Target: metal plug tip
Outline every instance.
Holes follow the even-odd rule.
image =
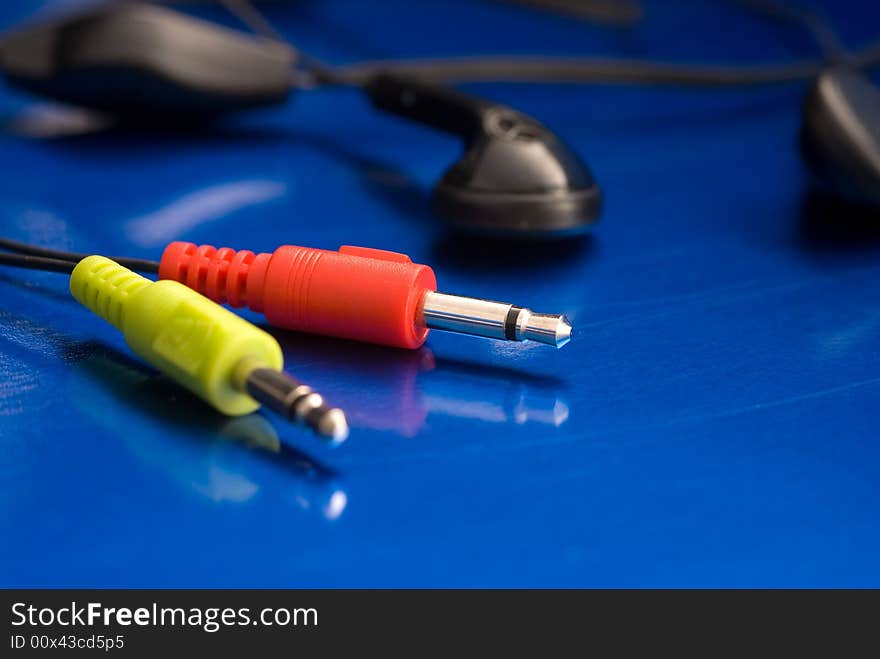
[[[541,314],[534,313],[528,310],[523,310],[520,314],[522,327],[521,332],[522,339],[530,340],[561,348],[571,340],[572,327],[563,315]]]
[[[572,334],[572,326],[564,316],[561,316],[557,327],[556,336],[556,344],[557,349],[561,348],[570,342]]]
[[[319,434],[331,440],[333,444],[339,444],[346,440],[349,434],[349,427],[343,411],[338,408],[332,408],[325,412],[320,419],[318,423],[317,430]]]
[[[324,402],[323,398],[309,387],[299,382],[287,374],[270,368],[255,368],[249,374],[245,382],[246,391],[249,395],[262,404],[292,421],[304,424],[320,436],[328,439],[334,444],[340,443],[348,437],[349,429],[344,413],[339,408],[329,408]]]

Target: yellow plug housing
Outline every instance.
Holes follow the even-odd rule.
[[[247,393],[246,379],[257,369],[280,371],[283,365],[282,351],[276,340],[267,333],[180,283],[169,280],[154,282],[102,256],[90,256],[77,263],[70,277],[70,291],[76,300],[123,332],[128,345],[135,353],[226,415],[243,415],[256,410],[261,404]]]

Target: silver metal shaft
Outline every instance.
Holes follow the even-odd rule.
[[[532,340],[560,348],[570,341],[572,328],[564,315],[540,314],[509,304],[430,291],[424,295],[421,311],[421,321],[429,328],[504,340],[519,341]]]
[[[340,409],[327,406],[321,396],[306,385],[299,382],[286,373],[268,368],[257,368],[250,372],[245,383],[247,393],[262,404],[293,421],[304,423],[316,433],[336,443],[344,441],[347,437],[349,430],[344,413]]]

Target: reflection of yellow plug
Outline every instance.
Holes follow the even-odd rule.
[[[70,289],[75,299],[122,331],[129,346],[138,355],[225,414],[242,415],[254,411],[262,402],[292,419],[304,421],[321,434],[339,440],[348,435],[343,412],[325,406],[322,398],[308,387],[280,372],[283,365],[283,356],[279,344],[270,335],[180,283],[168,280],[153,282],[102,256],[89,256],[78,263],[71,274]]]

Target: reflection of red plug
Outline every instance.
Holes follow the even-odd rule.
[[[437,289],[434,273],[428,266],[415,264],[405,255],[381,250],[344,246],[338,252],[284,245],[271,254],[195,245],[191,243],[175,242],[168,245],[161,259],[159,278],[177,280],[218,302],[262,312],[271,324],[280,327],[406,348],[416,348],[424,342],[429,329],[418,323],[419,307],[425,291]]]
[[[436,292],[436,279],[430,267],[414,263],[403,253],[345,245],[336,251],[282,245],[270,255],[175,241],[164,250],[159,271],[160,278],[176,280],[218,302],[262,312],[271,324],[279,327],[405,348],[417,348],[425,341],[429,328],[433,328],[505,340],[534,340],[560,347],[569,341],[571,328],[563,316],[540,314],[509,304],[445,294]]]

